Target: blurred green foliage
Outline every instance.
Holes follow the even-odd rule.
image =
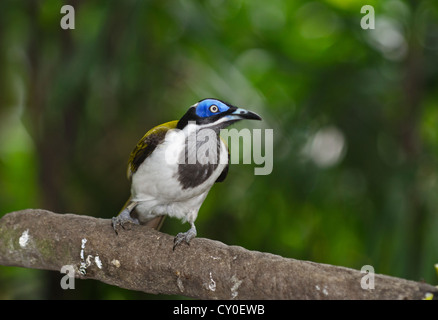
[[[31,207],[109,218],[117,214],[129,195],[129,183],[125,176],[129,153],[146,130],[158,124],[181,117],[189,106],[202,98],[215,97],[258,112],[265,120],[261,123],[241,123],[236,128],[272,128],[274,132],[274,170],[269,176],[254,176],[254,165],[233,165],[225,182],[214,186],[201,209],[197,222],[198,236],[288,257],[357,268],[369,263],[379,273],[436,283],[434,264],[438,262],[438,2],[431,0],[420,0],[230,1],[220,0],[198,1],[31,1],[1,0],[0,5],[0,214]],[[111,287],[94,281],[76,281],[76,290],[64,291],[58,286],[62,274],[0,266],[0,298],[161,298]],[[374,5],[376,22],[375,30],[362,30],[360,9],[364,4]],[[63,30],[60,26],[62,4],[71,4],[75,10],[75,30]],[[163,231],[172,234],[188,229],[175,220],[167,219]]]

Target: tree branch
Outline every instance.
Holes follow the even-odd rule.
[[[281,257],[273,254],[250,251],[238,246],[228,246],[220,242],[196,237],[189,246],[183,244],[172,251],[173,237],[143,226],[132,225],[130,230],[122,230],[116,235],[109,220],[70,214],[59,214],[37,209],[30,209],[6,214],[0,221],[0,264],[3,265],[60,271],[63,265],[72,265],[78,278],[93,279],[124,288],[157,294],[175,294],[204,299],[420,299],[425,297],[426,293],[437,293],[437,288],[427,284],[376,274],[374,280],[375,289],[361,289],[361,280],[366,274],[352,269]]]

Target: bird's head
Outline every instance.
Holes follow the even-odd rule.
[[[255,113],[241,108],[236,107],[228,103],[215,99],[204,99],[189,108],[189,109],[186,113],[178,122],[177,128],[182,129],[190,122],[197,123],[195,124],[204,128],[210,128],[218,130],[224,128],[237,121],[245,119],[258,120],[262,118]]]

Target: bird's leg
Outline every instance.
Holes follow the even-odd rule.
[[[194,238],[196,237],[197,233],[196,228],[193,221],[192,223],[191,221],[191,228],[186,232],[182,233],[178,233],[176,237],[174,239],[174,244],[173,249],[174,251],[176,247],[184,241],[188,244],[190,244],[190,241]]]
[[[117,216],[112,218],[112,225],[117,235],[118,231],[117,233],[117,227],[120,226],[124,229],[124,224],[128,222],[131,223],[135,224],[139,224],[139,220],[135,218],[132,218],[130,214],[138,204],[138,202],[132,201],[120,212],[121,213]]]

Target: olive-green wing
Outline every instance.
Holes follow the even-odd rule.
[[[128,167],[127,174],[128,178],[131,178],[132,174],[136,172],[139,167],[150,154],[154,151],[158,144],[164,140],[165,136],[169,130],[176,128],[178,121],[174,120],[160,125],[153,128],[147,132],[137,144],[133,151],[131,153],[128,163]]]

